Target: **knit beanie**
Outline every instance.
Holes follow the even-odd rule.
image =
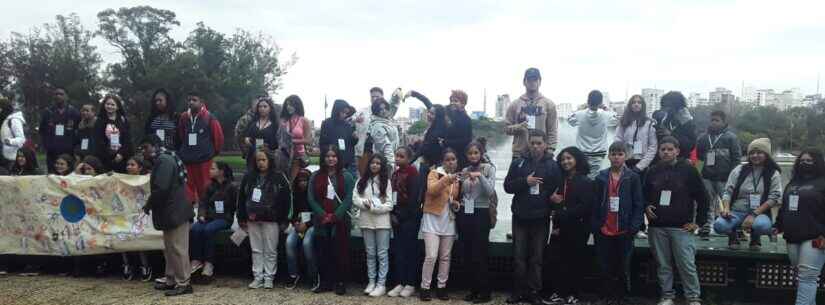
[[[757,150],[761,151],[767,154],[767,155],[771,155],[771,143],[769,138],[760,138],[753,140],[748,146],[748,153],[749,155],[752,151]]]

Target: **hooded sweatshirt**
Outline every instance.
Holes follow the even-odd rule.
[[[698,137],[697,144],[698,158],[704,162],[702,169],[702,177],[709,180],[725,182],[734,167],[740,164],[742,154],[740,144],[736,135],[726,126],[720,130],[716,131],[710,130]],[[712,161],[708,156],[712,154]]]
[[[617,126],[617,118],[615,112],[598,109],[594,111],[589,109],[585,109],[574,112],[568,117],[568,123],[572,126],[577,128],[577,135],[576,139],[577,147],[585,153],[591,153],[605,154],[609,146],[608,139],[608,128]]]
[[[651,168],[646,175],[644,187],[646,202],[656,207],[655,212],[657,219],[649,221],[651,227],[681,227],[686,224],[694,222],[694,210],[696,210],[695,217],[695,224],[702,227],[707,221],[707,212],[709,208],[709,201],[702,181],[696,169],[684,159],[679,159],[674,163],[668,163],[661,161]],[[661,194],[670,191],[670,198]]]
[[[396,127],[391,124],[389,119],[373,115],[370,124],[369,132],[373,139],[373,154],[380,154],[384,156],[391,168],[394,168],[395,161],[394,157],[394,153],[399,144],[399,136]]]
[[[825,177],[813,177],[807,176],[794,179],[785,187],[782,202],[782,206],[777,217],[775,226],[779,231],[784,233],[782,237],[791,243],[800,243],[804,241],[814,239],[825,234]],[[791,205],[791,196],[797,196],[796,206]]]
[[[513,136],[513,155],[514,159],[522,156],[527,153],[529,141],[528,130],[524,129],[519,126],[522,122],[532,122],[534,116],[535,124],[535,128],[546,133],[545,141],[548,145],[548,148],[555,150],[557,143],[558,124],[556,107],[554,103],[549,99],[540,94],[532,100],[525,94],[511,104],[508,108],[506,114],[506,121],[505,134]]]
[[[332,109],[331,116],[322,122],[321,127],[319,141],[319,145],[323,147],[330,144],[338,145],[342,153],[342,157],[340,161],[343,162],[343,167],[346,168],[353,164],[355,153],[355,147],[358,142],[357,138],[352,136],[355,132],[355,127],[352,123],[345,119],[341,121],[338,114],[345,109],[351,109],[354,114],[354,108],[345,101],[341,100],[336,100],[333,105]]]
[[[680,153],[678,158],[689,159],[691,152],[694,148],[696,143],[696,134],[694,121],[692,116],[687,108],[681,108],[681,109],[672,114],[661,110],[654,112],[653,117],[657,123],[656,130],[664,129],[670,131],[671,135],[679,141],[680,147]]]

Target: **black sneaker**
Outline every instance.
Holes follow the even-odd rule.
[[[436,296],[439,300],[446,301],[450,300],[446,287],[442,288],[437,288],[436,291]]]
[[[345,295],[346,293],[346,285],[342,282],[338,282],[335,286],[335,294],[338,295]]]
[[[296,288],[299,283],[301,278],[299,275],[294,275],[296,276],[290,276],[287,280],[285,285],[285,289],[290,290],[292,290]]]
[[[123,271],[123,279],[127,281],[131,281],[134,277],[134,273],[131,266],[127,264],[125,264],[124,263],[122,273]]]
[[[760,250],[762,245],[760,240],[756,239],[752,239],[749,244],[749,250],[754,251],[758,251]]]
[[[151,266],[147,266],[143,267],[140,267],[141,279],[142,282],[150,282],[152,279],[153,274]]]
[[[423,289],[423,288],[419,290],[419,299],[424,302],[428,302],[432,300],[431,294],[430,293],[430,289]]]
[[[187,285],[185,286],[179,286],[175,287],[172,289],[165,292],[164,295],[168,297],[177,296],[188,294],[192,294],[193,293],[193,289],[191,285]]]
[[[543,304],[548,305],[559,305],[564,304],[565,300],[565,299],[561,297],[558,294],[554,293],[549,297],[542,297],[541,299]]]
[[[578,299],[574,296],[570,295],[572,296],[568,296],[564,303],[566,305],[575,305],[579,303],[579,299]]]
[[[316,275],[311,287],[311,291],[314,293],[321,293],[327,291],[328,291],[328,289],[324,289],[323,286],[323,285],[320,279],[320,275]]]
[[[709,231],[701,230],[698,235],[699,235],[700,239],[706,241],[710,240],[710,233]]]
[[[168,285],[164,282],[165,283],[155,283],[154,288],[154,289],[159,290],[171,290],[175,289],[176,286],[174,285]]]
[[[104,261],[105,262],[99,263],[96,267],[96,273],[98,276],[102,276],[106,274],[108,269],[108,263]]]
[[[489,292],[485,293],[483,293],[477,294],[476,298],[472,301],[474,304],[481,304],[490,302],[492,300],[491,296]]]
[[[471,292],[471,293],[467,295],[462,299],[467,302],[472,302],[476,299],[478,298],[478,294],[475,292]]]

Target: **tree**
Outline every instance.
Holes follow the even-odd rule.
[[[423,120],[419,120],[414,123],[408,128],[407,133],[411,135],[423,135],[427,128],[427,122]]]
[[[51,103],[51,92],[54,87],[61,86],[67,89],[71,100],[75,103],[96,100],[100,98],[101,81],[98,72],[102,60],[96,49],[91,43],[94,33],[84,28],[76,14],[71,14],[67,16],[58,15],[54,24],[46,24],[41,28],[35,27],[27,34],[13,33],[5,56],[9,62],[7,68],[19,92],[16,99],[24,102],[24,111],[29,122],[37,122],[38,111]]]

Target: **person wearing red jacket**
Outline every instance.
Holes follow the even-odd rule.
[[[188,174],[186,188],[187,200],[193,203],[198,201],[200,196],[206,189],[210,182],[209,173],[213,160],[220,152],[224,141],[223,131],[219,121],[210,114],[198,93],[191,92],[186,96],[190,110],[183,112],[180,116],[177,128],[178,136],[181,140],[178,149],[178,154],[185,166]]]

